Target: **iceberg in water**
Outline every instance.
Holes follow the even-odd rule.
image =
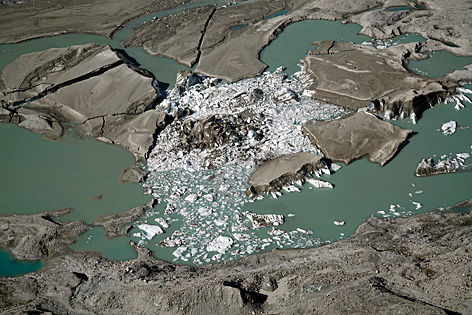
[[[141,224],[137,226],[142,232],[142,235],[146,238],[150,240],[156,235],[158,235],[164,233],[163,229],[160,226],[147,224]]]
[[[220,253],[221,254],[225,253],[231,247],[233,243],[233,239],[229,237],[222,236],[218,236],[218,237],[212,240],[207,246],[207,251],[216,251]]]
[[[457,123],[454,121],[450,121],[445,123],[441,126],[441,132],[445,135],[450,135],[455,133],[457,127]]]

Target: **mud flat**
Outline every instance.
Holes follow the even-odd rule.
[[[190,2],[189,0],[155,1],[150,2],[145,0],[134,1],[131,6],[129,2],[122,0],[116,0],[100,2],[89,0],[75,0],[65,2],[58,0],[50,1],[7,1],[0,4],[0,25],[2,25],[2,32],[0,36],[0,43],[14,43],[35,38],[53,36],[68,33],[85,33],[96,34],[111,37],[116,30],[120,29],[123,25],[141,15],[172,8]]]
[[[66,124],[71,124],[86,136],[106,142],[117,144],[132,152],[138,160],[144,159],[154,139],[153,135],[166,125],[166,114],[155,111],[145,111],[152,107],[158,96],[153,75],[132,65],[124,57],[108,46],[100,46],[92,44],[47,50],[23,55],[6,67],[0,75],[0,83],[5,87],[0,93],[0,102],[2,106],[2,120],[15,123],[53,139],[61,137]]]
[[[356,112],[358,113],[346,115],[338,119],[325,122],[321,121],[310,121],[302,128],[305,133],[323,152],[326,157],[334,161],[341,162],[348,164],[353,161],[367,156],[370,162],[378,163],[382,166],[386,164],[392,158],[405,142],[412,132],[383,121],[371,114],[364,112]]]
[[[425,314],[471,313],[472,307],[472,296],[470,288],[472,273],[470,266],[472,248],[469,239],[472,228],[472,217],[470,213],[446,213],[436,212],[389,220],[372,217],[360,226],[351,238],[329,245],[311,249],[279,250],[256,255],[230,263],[209,265],[199,268],[172,264],[155,259],[150,251],[137,247],[137,259],[121,262],[107,260],[93,254],[67,254],[50,257],[44,270],[13,278],[0,278],[0,310],[6,314],[41,310],[54,313],[144,313],[188,314],[219,313],[238,314],[255,312],[278,313],[299,313],[308,312],[318,314],[363,313],[365,309],[377,313],[399,312]],[[30,232],[26,230],[23,237],[28,237]]]

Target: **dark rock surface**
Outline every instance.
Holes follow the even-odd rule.
[[[307,123],[303,128],[303,130],[314,144],[316,144],[323,152],[326,158],[339,162],[343,162],[347,164],[361,158],[368,157],[369,161],[380,164],[382,166],[391,160],[412,133],[412,131],[403,129],[387,122],[385,122],[371,114],[364,112],[356,112],[358,113],[349,114],[337,119],[325,122],[321,121],[312,121]]]
[[[52,257],[43,270],[14,278],[0,278],[0,311],[4,314],[15,314],[35,311],[76,314],[138,314],[204,314],[215,313],[238,314],[265,313],[359,314],[363,313],[466,314],[472,312],[472,268],[470,262],[472,258],[472,246],[469,240],[472,232],[472,217],[470,213],[445,213],[437,212],[390,220],[372,217],[362,224],[351,238],[318,248],[297,250],[275,250],[229,263],[210,265],[198,268],[168,263],[155,259],[147,249],[136,248],[138,255],[137,259],[122,262],[110,261],[91,254],[70,254]]]
[[[120,176],[120,182],[127,182],[138,183],[140,182],[146,177],[147,173],[136,165],[132,165],[123,171]]]
[[[94,224],[96,226],[102,226],[106,230],[108,237],[113,237],[121,235],[126,235],[133,226],[129,225],[124,227],[124,225],[135,221],[139,218],[144,214],[146,210],[150,210],[155,204],[157,200],[153,199],[146,205],[137,207],[131,209],[120,215],[114,214],[99,218]]]

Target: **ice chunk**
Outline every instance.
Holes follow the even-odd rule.
[[[455,155],[457,156],[457,157],[465,159],[469,158],[472,156],[468,153],[459,153]]]
[[[233,233],[234,238],[239,241],[246,241],[250,239],[250,235],[249,234],[239,233]]]
[[[421,203],[417,202],[413,202],[415,201],[411,202],[416,206],[416,210],[421,209],[423,207]]]
[[[332,184],[328,182],[321,180],[313,178],[307,178],[306,181],[315,187],[318,188],[333,188]]]
[[[233,242],[232,238],[223,236],[218,236],[218,237],[212,240],[207,246],[207,251],[216,251],[222,254],[226,252],[232,246]]]
[[[339,164],[332,163],[330,167],[331,170],[335,172],[336,171],[342,168],[341,167]]]
[[[300,192],[300,189],[292,185],[287,186],[283,187],[284,190],[288,192]]]
[[[259,214],[247,212],[243,214],[252,222],[253,228],[258,228],[268,226],[276,226],[280,225],[284,223],[284,217],[283,215],[273,214]]]
[[[164,218],[156,218],[155,221],[156,222],[162,226],[164,228],[168,228],[169,226],[169,225]]]
[[[201,196],[208,201],[211,202],[212,202],[216,199],[214,194],[207,194],[205,195]]]
[[[164,232],[160,226],[147,224],[141,224],[137,226],[137,227],[141,230],[144,237],[150,240],[156,235],[158,235],[164,233]]]
[[[334,224],[340,226],[345,225],[345,222],[343,221],[333,221]]]
[[[202,207],[198,209],[198,213],[202,216],[207,216],[211,214],[212,212],[212,210],[208,208],[204,208]]]
[[[189,194],[185,199],[185,200],[190,202],[193,203],[196,201],[197,201],[198,197],[196,194]]]
[[[268,235],[276,236],[284,234],[285,232],[281,230],[277,229],[274,227],[266,233],[270,234]]]
[[[441,126],[441,130],[444,135],[450,135],[455,133],[457,127],[457,123],[454,121],[450,121],[445,123]]]

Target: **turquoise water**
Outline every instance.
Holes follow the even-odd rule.
[[[129,237],[123,236],[112,238],[107,238],[105,230],[101,227],[95,227],[82,235],[77,242],[69,246],[72,249],[76,251],[91,251],[98,250],[102,256],[109,259],[121,261],[136,258],[137,255],[133,248],[129,244]]]
[[[465,65],[472,64],[472,57],[460,57],[446,51],[437,51],[430,54],[430,58],[417,61],[410,61],[408,68],[413,72],[420,75],[431,77],[438,77],[443,76],[452,71],[463,68]]]
[[[412,42],[425,42],[424,38],[415,34],[404,34],[392,40],[380,41],[372,41],[370,37],[358,34],[362,27],[356,24],[344,24],[340,21],[312,20],[306,20],[288,25],[280,35],[268,46],[261,51],[260,56],[260,60],[268,66],[267,71],[273,71],[279,67],[284,66],[288,75],[290,75],[300,70],[298,65],[301,59],[305,57],[309,50],[313,50],[317,47],[311,43],[317,41],[333,40],[337,42],[344,42],[349,41],[358,44],[367,43],[377,45],[390,45],[407,43]]]
[[[284,15],[288,13],[290,9],[290,7],[288,7],[284,9],[277,12],[276,12],[264,17],[265,20],[267,20],[271,19],[275,17]]]
[[[128,183],[119,183],[120,172],[134,163],[134,157],[127,151],[117,146],[111,145],[88,139],[81,139],[71,134],[65,136],[59,141],[51,141],[43,139],[38,135],[12,124],[0,123],[0,147],[2,148],[0,189],[3,193],[0,199],[0,214],[26,214],[69,207],[75,209],[72,213],[65,216],[61,220],[82,220],[92,223],[99,217],[114,213],[122,213],[134,207],[147,203],[151,198],[143,194],[143,190],[138,184]],[[103,194],[102,198],[98,200],[89,200],[99,194]]]
[[[11,254],[4,250],[0,250],[0,276],[6,276],[10,277],[19,275],[31,272],[36,271],[43,267],[44,263],[42,261],[30,262],[19,261],[13,258]]]
[[[297,228],[310,229],[323,241],[331,240],[348,236],[370,215],[384,216],[377,211],[383,211],[387,214],[391,214],[390,205],[400,205],[398,212],[403,215],[425,212],[453,205],[464,200],[471,198],[472,172],[449,174],[419,178],[414,176],[417,165],[423,158],[453,153],[471,153],[472,137],[472,128],[459,130],[454,135],[446,136],[438,131],[444,121],[455,120],[459,125],[468,126],[472,125],[472,104],[459,111],[455,111],[453,104],[437,104],[434,109],[426,111],[416,125],[407,119],[391,122],[403,128],[410,129],[417,133],[392,161],[383,167],[363,159],[346,166],[342,163],[342,168],[332,175],[322,177],[335,186],[332,190],[328,189],[310,190],[306,183],[303,187],[301,193],[287,193],[277,200],[270,198],[247,205],[245,209],[260,213],[271,213],[284,214],[287,222],[279,228],[290,232]],[[334,220],[347,222],[343,227],[332,224]],[[423,207],[417,210],[413,202],[420,202]],[[293,217],[287,217],[291,213],[296,215]]]
[[[413,125],[409,119],[391,122],[418,132],[392,161],[383,168],[366,160],[357,161],[324,178],[336,186],[332,189],[310,189],[305,185],[300,193],[287,193],[277,200],[268,197],[264,200],[246,204],[243,209],[256,212],[284,214],[287,222],[279,228],[288,232],[298,228],[311,230],[320,241],[331,241],[351,235],[363,220],[372,215],[387,216],[408,215],[444,207],[469,198],[472,179],[472,172],[417,178],[413,175],[418,162],[423,158],[442,154],[471,152],[472,129],[460,129],[452,136],[444,136],[438,130],[442,123],[453,119],[463,126],[472,121],[472,104],[459,112],[454,110],[452,105],[441,104],[424,113],[417,125]],[[94,221],[97,217],[113,213],[121,213],[133,207],[147,203],[150,197],[143,195],[141,187],[135,184],[119,184],[118,179],[120,172],[134,162],[132,155],[120,148],[86,139],[81,140],[72,134],[57,142],[42,140],[40,136],[12,125],[0,124],[0,144],[3,151],[0,169],[4,180],[0,181],[0,189],[5,192],[0,201],[0,213],[30,213],[72,206],[75,211],[63,219]],[[288,75],[300,70],[297,64],[313,46],[312,41],[331,40],[373,43],[369,37],[357,34],[361,26],[329,21],[304,21],[289,26],[261,54],[261,60],[269,65],[269,70],[274,70],[281,65],[286,66]],[[23,53],[51,48],[94,42],[119,48],[119,42],[130,34],[131,27],[165,13],[160,13],[141,18],[117,33],[113,40],[91,35],[66,35],[36,40],[14,45],[0,45],[0,69]],[[134,258],[136,254],[128,244],[130,237],[107,238],[102,228],[94,228],[86,233],[71,247],[75,250],[97,250],[109,259],[122,260]],[[174,85],[176,72],[184,67],[168,59],[148,56],[140,47],[131,47],[124,50],[143,67],[154,73],[159,81],[168,86]],[[422,61],[409,65],[434,76],[440,75],[471,62],[458,59],[447,53],[438,52],[428,62]],[[169,261],[173,259],[172,252],[176,249],[155,247],[154,252],[156,257]],[[390,44],[425,40],[421,36],[408,34],[386,43]],[[154,238],[161,241],[179,228],[179,221],[174,221],[164,234]],[[161,203],[155,208],[155,212],[163,213],[165,204]],[[93,201],[88,199],[98,194],[104,194],[102,199]],[[342,226],[333,225],[334,220],[347,222]],[[261,229],[255,233],[262,237],[268,229]],[[422,208],[418,210],[413,202],[421,202]],[[173,213],[172,220],[180,220],[179,215]],[[389,210],[391,205],[395,205],[395,212]],[[130,234],[138,232],[135,227]]]
[[[247,24],[241,24],[243,25],[239,25],[231,26],[230,29],[231,30],[235,31],[238,30],[242,29],[248,26]]]

